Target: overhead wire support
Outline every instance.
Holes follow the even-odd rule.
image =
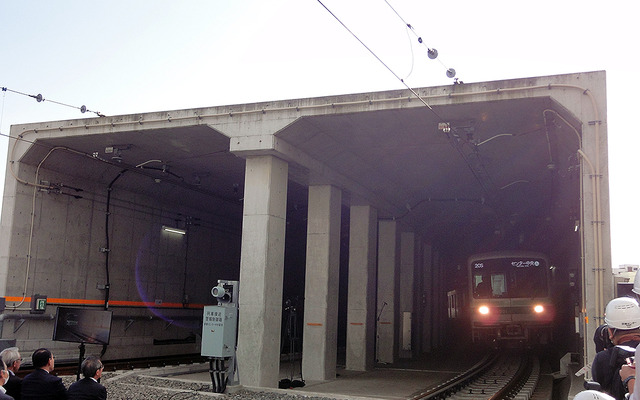
[[[321,0],[317,0],[319,4],[337,20],[352,36],[374,56],[393,76],[397,79],[419,100],[431,111],[439,118],[437,119],[443,120],[431,106],[412,88],[401,78],[381,59],[354,33],[324,4],[323,4]]]
[[[41,94],[33,95],[10,89],[6,87],[2,87],[2,92],[10,92],[14,93],[33,98],[39,103],[45,101],[64,106],[71,108],[78,109],[81,113],[90,112],[95,114],[100,117],[106,117],[101,112],[89,110],[85,105],[78,107],[68,104],[44,98]]]
[[[446,69],[446,73],[447,77],[451,78],[455,77],[456,73],[455,69],[451,68],[444,64],[440,58],[438,58],[438,52],[435,48],[431,48],[425,44],[422,38],[416,31],[414,27],[403,18],[387,0],[384,0],[385,2],[398,17],[409,30],[415,35],[417,39],[419,44],[423,45],[427,50],[429,59],[437,59],[440,64]],[[456,83],[461,83],[456,79]]]

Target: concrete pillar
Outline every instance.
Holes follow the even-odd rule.
[[[413,354],[412,331],[412,321],[414,317],[413,313],[414,283],[415,253],[415,234],[411,232],[402,232],[400,236],[401,240],[400,261],[400,291],[398,296],[400,304],[400,333],[399,337],[400,341],[399,358],[411,358]]]
[[[433,328],[433,320],[432,316],[433,310],[433,297],[437,289],[433,281],[433,268],[432,251],[431,246],[425,245],[423,249],[423,273],[422,277],[423,281],[422,290],[423,290],[422,301],[422,321],[423,325],[422,340],[422,348],[423,352],[429,352],[434,349],[432,336]]]
[[[243,386],[264,387],[277,387],[279,377],[282,300],[288,169],[287,163],[273,156],[256,156],[247,158],[246,163],[239,292],[238,362],[240,382]]]
[[[347,317],[346,370],[364,371],[372,368],[374,364],[374,347],[375,315],[376,263],[377,211],[370,206],[351,206],[350,215],[349,270]]]
[[[302,364],[303,376],[308,380],[326,380],[335,379],[336,373],[338,304],[340,260],[341,202],[342,193],[338,188],[327,185],[309,187],[306,266],[305,279],[305,297],[303,339],[303,355]]]
[[[389,220],[381,220],[378,224],[378,261],[377,284],[377,308],[376,315],[377,319],[376,334],[376,354],[377,362],[386,363],[394,363],[396,354],[397,323],[396,300],[397,273],[399,266],[399,238],[397,221]]]
[[[433,275],[433,286],[434,290],[431,298],[433,302],[432,311],[432,322],[434,326],[433,333],[433,340],[432,345],[435,349],[447,342],[447,334],[446,329],[441,329],[445,322],[443,318],[444,315],[442,309],[446,310],[447,299],[446,294],[441,290],[439,288],[445,287],[444,269],[442,257],[439,251],[432,249]]]

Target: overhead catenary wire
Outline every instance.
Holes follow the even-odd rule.
[[[54,100],[46,99],[40,94],[34,95],[10,89],[6,87],[2,87],[2,92],[10,92],[18,94],[29,97],[34,98],[38,103],[46,101],[52,103],[79,110],[81,113],[90,112],[95,114],[100,117],[106,117],[98,111],[94,111],[90,110],[84,105],[79,107],[68,104]]]
[[[336,19],[358,42],[364,47],[398,80],[419,100],[441,121],[443,121],[443,119],[422,97],[400,77],[371,49],[353,32],[320,0],[317,0],[320,5]]]

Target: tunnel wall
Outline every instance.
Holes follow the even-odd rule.
[[[109,275],[110,279],[109,308],[113,313],[110,342],[105,359],[145,357],[174,354],[199,353],[202,305],[214,303],[210,291],[218,279],[237,279],[240,248],[240,220],[236,227],[212,213],[189,209],[177,204],[165,204],[159,199],[146,197],[119,189],[116,181],[112,189],[109,211]],[[3,236],[9,255],[0,268],[5,269],[7,306],[2,324],[2,339],[15,339],[25,358],[39,347],[51,348],[58,359],[77,358],[77,343],[53,341],[54,319],[32,319],[28,300],[21,304],[20,299],[37,294],[49,296],[45,316],[55,317],[56,306],[104,309],[106,269],[105,237],[107,184],[82,180],[41,169],[39,179],[84,189],[73,193],[83,198],[37,191],[35,195],[35,217],[33,223],[33,240],[29,254],[30,218],[34,193],[31,186],[15,183],[15,194],[6,193],[4,207],[13,209],[14,225],[3,224]],[[183,236],[162,231],[163,225],[187,229],[187,235]],[[35,168],[20,163],[19,176],[34,176]],[[88,345],[87,353],[101,351],[100,345]],[[29,278],[24,291],[28,257]],[[22,325],[17,315],[25,315],[25,321]],[[127,179],[126,173],[120,179]]]

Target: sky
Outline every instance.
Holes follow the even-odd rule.
[[[0,91],[0,191],[3,186],[10,128],[13,124],[92,117],[95,110],[106,116],[398,89],[406,88],[399,78],[412,88],[453,84],[445,69],[454,67],[457,78],[467,83],[603,70],[607,72],[607,116],[612,244],[612,265],[640,264],[638,188],[640,131],[636,118],[640,81],[630,75],[638,70],[640,56],[635,46],[640,34],[635,14],[618,6],[618,2],[558,0],[539,0],[535,2],[456,0],[441,1],[409,0],[145,0],[75,1],[0,0],[0,87],[45,98],[45,102],[9,91]],[[337,21],[327,8],[387,65],[383,65]],[[438,49],[439,57],[435,61],[428,58],[426,47]],[[82,115],[78,108],[84,104],[90,111]],[[420,45],[414,33],[423,39]]]

